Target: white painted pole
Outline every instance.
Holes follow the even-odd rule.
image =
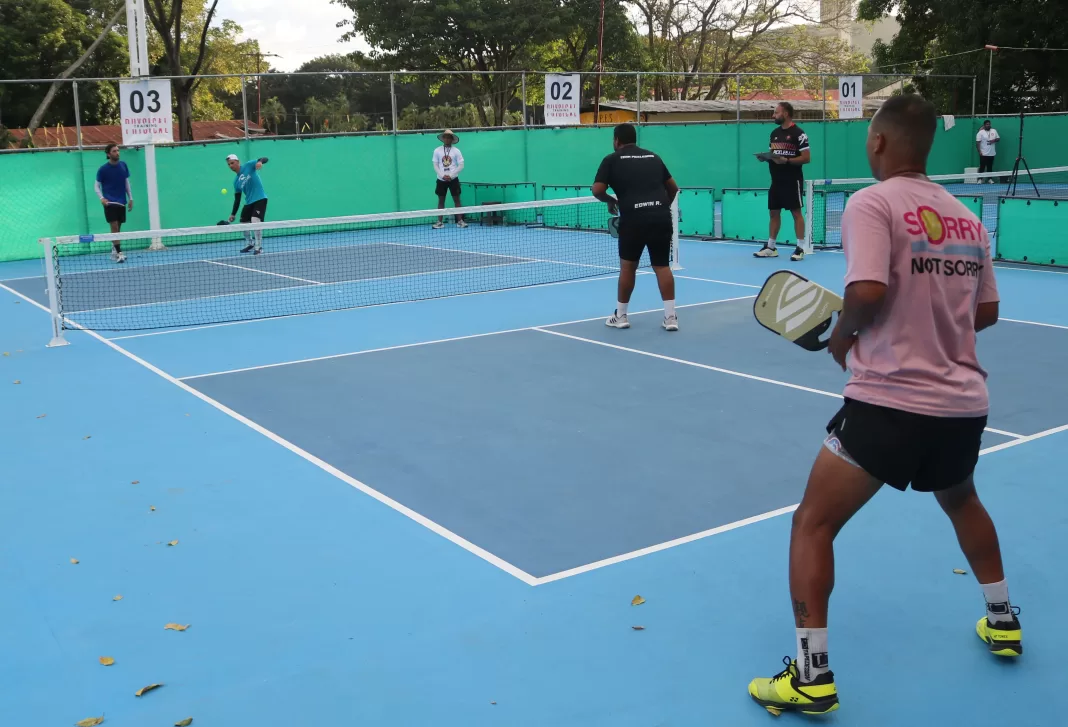
[[[42,246],[46,277],[49,306],[52,328],[52,338],[46,347],[55,347],[68,345],[68,341],[64,339],[62,320],[60,315],[59,294],[55,270],[54,251],[53,247],[54,243],[53,238],[42,238],[38,240]]]
[[[142,0],[126,0],[126,5],[131,78],[148,77],[150,68],[147,46],[147,17],[145,13]],[[150,230],[161,230],[155,148],[154,143],[150,142],[144,146],[145,166],[145,173]],[[161,238],[153,238],[150,247],[151,251],[164,249]]]

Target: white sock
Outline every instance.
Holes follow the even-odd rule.
[[[805,241],[803,237],[797,239],[797,247],[801,248],[804,251],[808,251]]]
[[[767,243],[767,246],[771,249],[776,249],[776,240],[774,239],[769,239]]]
[[[801,682],[811,682],[829,671],[827,647],[828,638],[826,629],[796,628],[797,644],[797,665]]]
[[[987,618],[992,624],[1005,623],[1011,623],[1013,617],[1010,604],[1006,579],[998,582],[989,584],[980,584],[987,606]]]
[[[675,306],[675,300],[665,300],[664,303],[665,317],[671,317],[676,315]]]
[[[616,312],[618,316],[623,316],[627,315],[628,303],[617,302]]]

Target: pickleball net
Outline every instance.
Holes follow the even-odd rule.
[[[436,210],[110,234],[44,239],[54,341],[67,329],[122,331],[184,327],[298,315],[536,286],[615,274],[619,268],[617,241],[609,235],[607,205],[590,198],[475,206],[444,210],[444,228],[433,228],[441,213]],[[240,252],[261,239],[261,252]],[[118,242],[125,262],[118,262],[113,248]],[[457,224],[457,212],[462,213],[467,227]],[[678,262],[676,234],[672,262]],[[650,266],[647,251],[639,265]]]
[[[1031,169],[1031,177],[1022,167],[1014,183],[1010,172],[929,175],[929,179],[941,185],[960,200],[981,219],[990,234],[996,234],[998,219],[998,200],[1003,197],[1033,199],[1068,200],[1068,166]],[[841,218],[850,197],[859,191],[878,182],[873,178],[810,180],[806,181],[806,221],[809,226],[808,238],[816,249],[841,249]]]

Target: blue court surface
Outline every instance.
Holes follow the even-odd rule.
[[[683,242],[678,284],[681,332],[665,333],[653,276],[639,276],[630,331],[605,328],[616,295],[612,275],[512,290],[226,325],[97,335],[70,331],[68,347],[49,349],[40,261],[0,265],[0,420],[3,430],[0,634],[0,704],[10,725],[65,725],[103,714],[106,727],[168,725],[192,716],[194,726],[609,726],[770,725],[776,721],[746,695],[749,678],[772,675],[795,646],[786,575],[790,519],[846,378],[826,354],[806,353],[763,330],[752,318],[752,297],[771,270],[791,266],[826,286],[841,289],[845,258],[830,251],[799,262],[754,260],[752,244]],[[1000,532],[1013,601],[1021,607],[1027,652],[1015,664],[997,662],[973,633],[984,600],[955,543],[952,529],[930,496],[884,490],[842,533],[836,545],[837,585],[831,604],[830,656],[843,706],[822,723],[848,725],[1058,725],[1068,635],[1063,627],[1068,511],[1062,485],[1068,439],[1068,274],[1045,269],[998,266],[1004,321],[980,336],[980,358],[990,372],[992,411],[976,478]],[[165,685],[139,698],[133,693],[154,682]],[[781,724],[811,722],[785,714]]]

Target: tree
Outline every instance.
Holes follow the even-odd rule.
[[[915,83],[918,90],[937,104],[948,92],[946,83],[926,77],[929,73],[975,75],[984,86],[988,76],[989,55],[981,50],[986,45],[1037,49],[1030,51],[1002,51],[994,54],[991,84],[991,113],[1068,110],[1068,53],[1038,49],[1064,47],[1068,31],[1068,17],[1060,0],[1020,0],[1010,3],[977,3],[964,0],[862,0],[859,7],[860,18],[872,20],[895,13],[901,28],[890,44],[878,44],[873,53],[877,65],[886,70],[916,73]]]
[[[170,76],[190,76],[172,83],[177,101],[178,122],[180,141],[193,141],[192,123],[193,117],[192,97],[198,74],[204,65],[210,26],[216,11],[218,0],[212,0],[201,21],[201,8],[197,6],[196,21],[190,24],[185,13],[183,0],[145,0],[144,4],[147,16],[156,32],[163,47],[163,58]],[[192,54],[183,54],[183,42],[188,39],[195,41]]]
[[[261,111],[263,120],[266,127],[275,134],[279,134],[282,122],[286,119],[286,108],[282,104],[277,97],[273,97],[262,103]]]
[[[528,68],[536,49],[562,37],[574,23],[572,15],[560,0],[452,0],[448,2],[427,2],[423,0],[331,0],[353,11],[353,18],[341,24],[349,29],[343,39],[361,35],[372,45],[405,67],[426,70],[453,70],[474,71],[473,75],[459,76],[452,80],[457,86],[465,89],[467,98],[480,100],[476,110],[483,125],[499,126],[504,123],[521,82],[519,74],[503,73]]]

